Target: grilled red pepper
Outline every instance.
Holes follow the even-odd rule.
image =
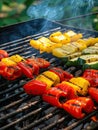
[[[36,95],[41,95],[45,92],[47,85],[47,84],[41,81],[37,80],[33,80],[35,79],[32,80],[28,82],[23,86],[24,90],[27,94]]]
[[[38,68],[46,68],[50,66],[50,62],[49,62],[46,60],[42,58],[39,58],[35,57],[37,58],[33,57],[32,58],[28,58],[27,61],[31,61],[31,62],[36,64],[40,67]]]
[[[33,70],[33,74],[38,75],[39,73],[39,65],[35,62],[33,62],[35,61],[30,58],[26,60],[26,62]]]
[[[8,51],[2,50],[0,50],[0,60],[3,58],[5,58],[9,56],[7,52]]]
[[[64,93],[64,92],[60,90],[55,87],[53,87],[49,89],[45,91],[45,92],[42,96],[42,97],[44,101],[49,103],[54,106],[62,108],[62,107],[63,102],[65,102],[67,94],[68,93]]]
[[[33,78],[33,70],[32,66],[31,66],[24,61],[18,63],[17,64],[21,69],[24,75],[29,78]]]
[[[65,81],[63,80],[68,81],[74,76],[72,74],[68,73],[68,72],[61,69],[61,68],[54,67],[49,70],[50,71],[51,71],[57,74],[60,78],[60,82]]]
[[[0,74],[6,79],[10,80],[14,80],[20,77],[21,77],[22,73],[21,69],[16,65],[13,65],[7,66],[3,63],[0,62]]]
[[[82,119],[85,115],[93,111],[94,107],[94,104],[91,98],[83,97],[77,97],[79,98],[71,99],[67,101],[63,104],[63,109],[69,113],[69,114],[78,119]]]
[[[89,94],[93,100],[94,99],[98,104],[98,88],[96,88],[90,87],[89,90]]]
[[[3,73],[7,68],[6,64],[0,61],[0,75],[4,74]]]
[[[72,99],[77,97],[77,96],[74,89],[68,85],[66,84],[61,83],[55,86],[56,87],[61,90],[65,92],[67,94],[66,99]]]
[[[90,82],[90,86],[93,87],[97,87],[98,85],[98,70],[90,69],[88,69],[84,71],[83,76],[83,77],[89,81]]]

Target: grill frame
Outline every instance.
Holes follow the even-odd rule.
[[[40,123],[43,121],[45,122],[47,126],[41,129],[44,130],[54,130],[60,128],[58,129],[70,130],[75,128],[80,130],[80,126],[79,129],[77,126],[83,125],[83,123],[87,120],[93,115],[94,115],[98,112],[95,111],[88,116],[84,118],[85,119],[79,121],[74,119],[71,117],[65,112],[48,104],[43,102],[39,96],[33,97],[34,96],[29,96],[25,94],[22,88],[23,84],[24,84],[30,79],[23,77],[22,78],[15,81],[8,81],[0,79],[0,84],[1,82],[0,88],[1,92],[0,93],[0,97],[3,99],[0,99],[0,103],[2,103],[0,111],[1,113],[1,118],[0,122],[4,125],[0,126],[1,130],[10,129],[9,125],[10,126],[16,130],[17,128],[17,130],[21,128],[23,130],[32,128],[37,129],[36,127],[32,127],[37,125],[36,121],[37,122],[38,122],[40,127],[42,127]],[[44,53],[40,55],[39,51],[29,46],[29,41],[32,37],[36,39],[41,36],[48,36],[53,32],[59,30],[63,31],[70,30],[70,29],[77,32],[81,32],[86,37],[92,36],[94,37],[98,36],[98,32],[96,31],[87,30],[75,28],[76,27],[65,26],[56,22],[44,19],[34,19],[36,20],[32,20],[24,22],[9,26],[1,28],[0,31],[0,47],[1,49],[5,49],[11,55],[18,53],[19,54],[27,58],[27,57],[31,57],[33,55],[38,57],[42,57],[50,61],[53,67],[54,66],[58,66],[62,67],[62,63],[61,62],[58,58],[54,57],[50,54]],[[41,23],[39,25],[43,27],[43,23],[52,24],[47,27],[42,29],[40,26],[39,29],[33,32],[33,31],[28,32],[30,31],[24,32],[27,34],[23,34],[21,33],[25,30],[23,28],[30,26],[31,26],[31,29],[35,26],[36,29],[38,23]],[[27,118],[31,117],[29,118],[35,122],[31,123],[29,120],[31,127],[28,123],[27,125],[23,124],[22,125],[24,125],[24,128],[18,126],[21,126],[21,122],[22,120],[22,123],[26,123],[23,121]],[[63,66],[63,69],[75,74],[74,72],[78,72],[76,71],[76,68],[72,67],[73,68],[66,68],[66,66]],[[49,124],[44,120],[49,120],[53,115],[55,120],[52,124],[52,122]],[[72,120],[72,124],[67,127],[66,125],[66,121],[64,120],[68,120],[71,124],[71,118]],[[32,119],[31,115],[35,116],[36,119],[38,115],[40,118],[36,120]],[[45,113],[48,109],[52,109],[49,113],[45,115]],[[58,120],[54,117],[56,116],[54,115],[61,116]],[[65,128],[62,124],[63,121],[65,124]],[[23,29],[23,31],[22,32],[17,29]],[[12,119],[14,121],[11,121],[11,117]],[[19,44],[20,45],[22,46],[20,48]],[[88,128],[84,128],[85,130]],[[30,112],[27,111],[30,110]],[[12,32],[15,31],[14,33]],[[28,34],[31,33],[30,35]],[[19,51],[17,50],[20,49]],[[55,109],[55,114],[54,112]]]

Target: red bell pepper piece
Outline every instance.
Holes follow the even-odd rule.
[[[93,111],[94,107],[94,104],[91,98],[83,97],[77,97],[79,98],[71,99],[67,101],[63,104],[63,109],[69,113],[69,114],[78,119],[82,119],[85,115]]]
[[[42,58],[39,58],[35,57],[37,58],[33,57],[32,58],[28,58],[27,61],[30,61],[38,65],[40,69],[41,68],[46,68],[50,66],[50,62],[49,62],[46,60]]]
[[[23,86],[24,90],[27,94],[34,95],[41,95],[45,92],[47,85],[46,83],[42,82],[43,81],[35,80],[34,79],[28,82]]]
[[[6,71],[7,67],[6,64],[0,61],[0,75],[2,75],[5,69]]]
[[[45,91],[45,92],[42,96],[42,97],[44,101],[49,103],[54,106],[62,108],[62,107],[63,102],[65,102],[67,94],[68,93],[64,93],[64,92],[60,90],[55,87],[53,87],[49,89]]]
[[[55,86],[56,87],[61,90],[65,92],[66,93],[67,93],[66,99],[72,99],[77,97],[77,96],[74,89],[68,85],[66,84],[61,83]]]
[[[98,70],[90,69],[88,69],[84,71],[83,76],[83,77],[89,81],[90,82],[90,86],[93,87],[97,87],[98,85]]]
[[[88,91],[90,96],[91,96],[92,100],[93,98],[98,104],[98,88],[96,88],[90,87]]]
[[[24,75],[29,78],[33,78],[33,70],[32,66],[28,65],[25,61],[23,61],[16,64],[21,68],[21,69]]]
[[[0,60],[3,58],[5,58],[9,56],[7,52],[8,51],[2,50],[0,50]]]
[[[2,67],[2,74],[1,75],[5,78],[9,80],[14,80],[20,77],[21,77],[22,73],[21,69],[16,65],[12,65],[14,66],[10,66]]]
[[[33,71],[33,74],[38,75],[39,73],[39,67],[37,63],[35,62],[30,58],[26,60],[26,62],[31,68],[32,66]]]
[[[68,72],[61,69],[61,68],[54,67],[49,70],[50,71],[51,71],[58,75],[60,78],[60,80],[61,82],[65,80],[65,81],[69,81],[73,76],[72,74],[68,73]]]

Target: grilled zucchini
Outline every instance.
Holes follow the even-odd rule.
[[[83,70],[88,69],[97,69],[98,71],[98,61],[93,62],[84,64],[82,68]]]
[[[98,47],[96,46],[91,46],[87,48],[82,51],[82,54],[98,54]]]
[[[81,55],[80,57],[74,58],[70,60],[65,64],[68,66],[69,66],[76,65],[74,66],[84,65],[86,63],[91,63],[97,61],[98,61],[98,55],[96,54],[89,54],[87,55]]]

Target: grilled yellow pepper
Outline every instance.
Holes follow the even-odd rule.
[[[84,39],[82,39],[86,42],[87,46],[91,46],[98,42],[98,37],[95,38],[91,37],[90,38]]]
[[[11,60],[17,63],[25,60],[23,57],[17,54],[15,55],[13,55],[9,57]]]
[[[40,52],[45,52],[50,53],[53,49],[57,47],[61,47],[63,45],[60,43],[55,43],[51,41],[47,38],[46,37],[42,37],[37,40],[33,40],[33,38],[30,42],[30,45],[36,49],[40,50]]]
[[[65,44],[70,42],[70,37],[66,34],[61,33],[63,32],[57,31],[59,32],[55,32],[50,35],[49,38],[52,42]]]
[[[69,30],[69,31],[64,33],[65,36],[66,34],[70,37],[71,41],[72,42],[76,41],[84,36],[80,33],[78,33],[78,34],[71,30]]]
[[[74,84],[75,85],[76,85],[81,88],[81,95],[83,95],[83,96],[87,94],[88,90],[88,88],[90,85],[89,81],[88,81],[82,77],[76,77],[72,78],[68,81]]]
[[[75,78],[72,78],[68,81],[70,82],[64,82],[66,81],[62,82],[69,85],[73,88],[74,88],[75,92],[76,90],[77,95],[81,95],[84,96],[88,93],[88,88],[90,85],[90,83],[85,79],[81,77],[73,77]]]
[[[6,64],[6,66],[15,65],[16,65],[16,62],[13,61],[9,58],[4,58],[0,61]]]
[[[36,79],[46,83],[47,85],[47,89],[51,88],[51,86],[55,86],[56,84],[60,83],[60,79],[59,76],[54,73],[50,71],[46,71],[44,72],[38,76],[37,75]]]

